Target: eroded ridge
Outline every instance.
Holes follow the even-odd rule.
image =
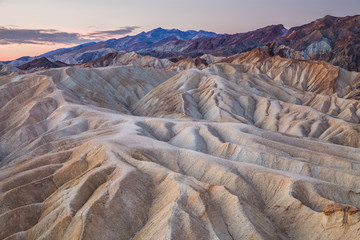
[[[351,97],[356,89],[356,73],[341,74],[339,69],[331,84],[322,84],[329,76],[318,74],[311,78],[306,74],[300,74],[302,68],[311,72],[305,62],[296,66],[294,74],[274,74],[275,69],[281,59],[277,58],[245,63],[258,67],[245,68],[241,61],[230,60],[213,64],[202,70],[191,69],[177,73],[172,70],[159,70],[136,67],[111,67],[92,69],[63,68],[22,75],[11,75],[0,77],[0,158],[0,239],[11,239],[353,239],[360,234],[359,212],[360,202],[359,100]],[[259,63],[274,61],[270,71]],[[335,86],[348,86],[348,93],[339,92]]]

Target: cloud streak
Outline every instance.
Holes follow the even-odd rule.
[[[72,33],[62,32],[52,29],[18,29],[12,28],[0,27],[0,44],[4,45],[9,44],[15,43],[22,44],[40,44],[71,43],[78,43],[81,39],[81,35],[76,33]]]
[[[113,30],[97,31],[90,33],[87,35],[85,36],[92,37],[97,37],[106,38],[115,36],[120,35],[122,35],[130,33],[136,29],[140,27],[136,26],[128,26],[130,27],[125,27]]]
[[[66,44],[78,44],[90,41],[94,41],[126,34],[130,33],[138,27],[136,26],[132,26],[128,27],[123,27],[118,29],[110,30],[99,31],[93,32],[86,34],[73,33],[60,31],[53,29],[22,29],[7,27],[0,27],[0,45],[15,44],[46,44],[48,45],[61,43]]]

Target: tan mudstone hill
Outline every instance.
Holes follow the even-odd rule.
[[[177,72],[170,70],[124,66],[87,69],[67,67],[20,75],[14,73],[0,78],[0,239],[250,239],[357,239],[360,235],[360,143],[359,130],[360,106],[358,98],[359,75],[322,62],[292,60],[269,56],[257,49],[249,53],[225,59],[202,70],[193,69]]]

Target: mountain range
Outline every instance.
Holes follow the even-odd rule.
[[[219,36],[216,33],[203,31],[182,31],[175,29],[168,30],[159,28],[147,32],[143,32],[135,36],[128,36],[118,39],[112,39],[102,42],[85,44],[69,49],[63,49],[59,51],[54,51],[41,55],[52,61],[56,61],[58,60],[70,64],[79,64],[96,59],[112,52],[122,51],[126,52],[137,51],[155,46],[173,40],[188,40],[202,38]]]
[[[80,64],[98,59],[110,53],[123,54],[127,52],[135,52],[142,55],[149,55],[159,58],[170,58],[178,56],[187,57],[196,57],[205,54],[210,54],[216,56],[228,56],[250,50],[254,48],[269,45],[271,54],[294,59],[304,59],[323,60],[352,71],[360,71],[360,15],[355,16],[341,17],[327,16],[304,25],[291,28],[287,30],[282,24],[269,26],[245,33],[229,34],[220,34],[204,31],[182,31],[175,29],[170,30],[159,28],[133,36],[128,36],[118,39],[112,39],[98,43],[92,42],[70,48],[55,50],[33,58],[25,57],[12,61],[11,65],[18,66],[41,57],[45,57],[52,62],[59,61],[68,64]]]

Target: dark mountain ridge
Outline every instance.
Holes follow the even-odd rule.
[[[310,23],[304,25],[291,28],[286,35],[285,35],[270,45],[273,50],[273,54],[278,54],[283,57],[288,58],[323,60],[352,71],[360,71],[360,15],[341,17],[336,17],[327,15]]]
[[[38,59],[35,59],[29,62],[19,66],[17,67],[21,70],[27,71],[44,69],[55,68],[64,67],[69,66],[69,65],[60,61],[58,61],[52,62],[45,57],[42,57]]]

